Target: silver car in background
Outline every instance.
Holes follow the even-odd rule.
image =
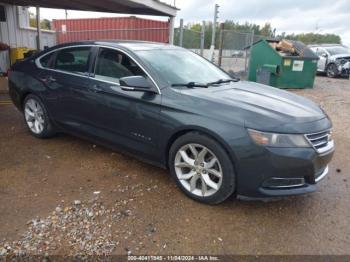
[[[317,71],[322,73],[326,73],[328,77],[346,76],[348,77],[350,73],[350,50],[345,46],[338,44],[321,44],[319,45],[309,45],[310,49],[320,58],[317,67]]]

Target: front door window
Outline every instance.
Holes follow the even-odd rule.
[[[95,68],[95,78],[101,80],[114,82],[119,84],[119,79],[125,77],[130,76],[134,76],[138,75],[147,76],[143,71],[133,60],[123,53],[113,49],[101,48],[98,55]]]

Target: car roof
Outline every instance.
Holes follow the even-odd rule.
[[[338,46],[345,47],[344,45],[340,44],[310,44],[312,45],[308,45],[308,47],[331,47]]]
[[[111,47],[120,47],[131,50],[132,51],[147,50],[162,49],[180,49],[180,48],[176,46],[163,43],[151,42],[146,41],[118,40],[101,40],[99,41],[88,41],[72,42],[59,45],[58,45],[52,48],[54,49],[64,47],[74,46],[79,45],[97,45]]]

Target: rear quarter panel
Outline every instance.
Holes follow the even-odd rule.
[[[35,65],[34,60],[27,60],[22,62],[18,63],[13,66],[10,74],[8,79],[9,83],[9,93],[11,98],[18,109],[22,110],[22,106],[23,100],[26,94],[31,93],[38,95],[40,97],[41,92],[45,90],[45,86],[38,78],[38,70]]]

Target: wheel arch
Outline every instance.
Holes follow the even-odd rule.
[[[235,172],[237,172],[237,158],[235,154],[228,144],[224,141],[225,140],[215,133],[205,128],[196,126],[188,126],[176,131],[172,134],[168,140],[165,150],[165,157],[166,155],[165,164],[168,169],[169,167],[169,152],[171,147],[176,140],[180,137],[188,133],[195,132],[205,135],[211,138],[224,148],[223,149],[228,153],[228,154],[234,168]]]
[[[20,100],[20,108],[23,112],[24,108],[24,102],[27,96],[32,94],[32,92],[28,91],[24,92],[22,95],[21,93]]]
[[[337,66],[335,62],[336,61],[332,61],[328,63],[325,68],[325,72],[327,75],[328,77],[328,69],[329,67],[334,65],[334,66],[338,67]],[[337,67],[337,71],[337,72],[334,77],[338,76],[339,75],[339,71]]]
[[[326,70],[329,66],[333,65],[335,65],[337,64],[333,61],[331,61],[326,65]]]

